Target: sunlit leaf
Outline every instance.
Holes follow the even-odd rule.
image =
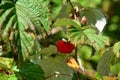
[[[85,46],[80,47],[82,46],[78,47],[79,49],[79,53],[80,51],[79,55],[81,59],[86,60],[90,60],[92,55],[92,50],[89,46],[83,45]]]
[[[84,31],[85,36],[88,40],[88,44],[92,46],[97,50],[102,49],[100,48],[104,48],[105,45],[108,45],[109,41],[108,37],[96,34],[95,30],[91,29],[87,29],[85,30]]]
[[[8,80],[6,76],[8,76],[2,73],[0,73],[0,80]]]
[[[68,38],[70,38],[72,42],[83,43],[84,43],[84,34],[82,29],[78,27],[74,26],[71,26],[68,30]]]
[[[15,74],[13,74],[9,76],[8,80],[18,80],[18,79]]]
[[[19,73],[21,76],[27,80],[44,80],[44,72],[39,65],[28,62],[26,63],[20,68]]]
[[[81,15],[79,16],[83,17],[81,16],[86,16],[88,23],[86,24],[93,25],[97,28],[99,32],[102,32],[106,24],[106,19],[102,11],[98,9],[94,8],[92,8],[88,7],[90,8],[85,8],[85,9],[81,11]]]
[[[107,44],[109,43],[109,41],[108,37],[100,35],[99,36],[95,30],[91,28],[87,28],[85,29],[79,28],[72,26],[68,29],[68,37],[74,42],[75,42],[83,44],[87,44],[94,47],[97,51],[98,50],[102,48]]]
[[[0,67],[9,68],[11,67],[13,63],[13,59],[12,58],[8,58],[0,57]]]
[[[48,31],[50,30],[50,24],[49,15],[50,15],[48,11],[48,8],[46,4],[43,0],[33,0],[35,1],[31,0],[18,0],[16,4],[16,6],[17,12],[15,12],[19,15],[18,16],[20,19],[24,17],[23,21],[27,22],[30,27],[34,27],[34,26],[38,28],[36,29],[40,29],[37,27],[43,26],[41,27],[44,27],[45,30]],[[22,12],[23,15],[21,15]],[[43,28],[39,28],[41,29]]]
[[[103,79],[101,75],[97,72],[96,71],[95,76],[98,80],[102,80]]]
[[[112,51],[111,48],[107,50],[106,51],[101,58],[99,62],[97,67],[97,71],[102,75],[106,75],[109,76],[110,71],[110,67],[115,56]]]
[[[11,0],[4,0],[0,5],[0,28],[2,31],[0,35],[0,36],[4,37],[8,35],[11,35],[11,32],[13,32],[13,38],[12,36],[13,43],[17,49],[19,54],[18,55],[20,59],[19,59],[20,61],[24,60],[29,57],[29,55],[34,51],[32,51],[34,48],[36,44],[34,43],[36,36],[36,34],[42,34],[48,32],[50,29],[50,25],[51,23],[49,19],[49,15],[48,8],[45,2],[46,1],[40,0],[19,0],[15,1]]]
[[[2,73],[0,73],[0,80],[18,80],[18,79],[15,74],[11,74],[9,75]]]
[[[111,72],[117,75],[120,71],[120,62],[117,62],[117,63],[110,67]]]
[[[66,64],[66,60],[65,56],[61,55],[63,56],[57,55],[54,57],[47,57],[41,60],[40,64],[45,73],[45,76],[47,80],[72,80],[72,76],[73,72]]]
[[[118,43],[115,43],[113,47],[113,51],[117,57],[120,57],[120,42],[116,42]]]

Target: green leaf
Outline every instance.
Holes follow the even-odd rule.
[[[30,27],[34,26],[38,28],[39,29],[38,27],[41,27],[39,26],[44,27],[45,30],[48,31],[50,30],[50,25],[51,23],[49,19],[49,15],[50,15],[48,11],[49,11],[47,6],[44,0],[33,0],[35,1],[31,0],[18,0],[16,4],[16,10],[17,12],[16,13],[18,14],[18,18],[22,19],[23,17],[23,21],[27,22],[30,26]],[[39,28],[41,29],[43,28]]]
[[[54,57],[45,57],[45,58],[41,60],[40,64],[45,73],[45,76],[47,80],[72,80],[73,75],[72,77],[73,72],[66,64],[66,60],[65,56],[61,55],[57,55]]]
[[[15,74],[13,74],[9,76],[8,80],[18,80],[18,79]]]
[[[8,80],[7,77],[8,76],[2,73],[0,73],[0,80]]]
[[[97,50],[102,49],[100,48],[104,48],[104,46],[109,44],[109,40],[108,37],[96,34],[95,30],[91,29],[86,29],[85,31],[84,29],[84,34],[87,39],[86,43],[87,41],[87,45],[88,44],[92,46]]]
[[[117,57],[120,57],[120,42],[116,42],[118,43],[115,43],[113,47],[113,51]]]
[[[102,11],[98,9],[89,7],[87,8],[86,8],[83,10],[82,10],[80,14],[82,15],[80,15],[81,17],[86,16],[88,23],[86,24],[91,25],[93,25],[97,28],[99,32],[102,32],[106,24],[106,19]]]
[[[72,42],[76,43],[75,42],[82,44],[86,44],[90,45],[96,49],[97,50],[98,50],[102,48],[106,45],[108,45],[109,41],[108,43],[108,38],[104,36],[100,35],[98,35],[96,31],[92,28],[88,27],[82,28],[78,28],[74,26],[71,26],[68,30],[68,38],[70,38]]]
[[[19,28],[18,31],[19,29],[19,34],[16,38],[15,36],[16,40],[15,45],[16,45],[20,54],[19,53],[21,60],[20,58],[20,62],[22,59],[24,61],[28,58],[32,51],[34,46],[34,41],[35,39],[31,36],[32,35],[25,32]],[[23,28],[22,24],[21,26],[20,24],[19,27]]]
[[[40,54],[45,55],[49,55],[47,56],[57,53],[57,49],[55,45],[49,45],[49,47],[43,48],[40,52]]]
[[[9,68],[10,69],[13,63],[13,58],[8,58],[0,57],[0,67],[7,68],[5,69]]]
[[[119,80],[120,78],[120,73],[119,71],[118,78]]]
[[[106,50],[102,57],[101,58],[98,64],[97,68],[98,72],[102,75],[108,75],[109,76],[110,71],[110,67],[115,56],[112,51],[111,48],[107,50]]]
[[[32,52],[36,44],[34,43],[36,36],[36,34],[42,34],[48,32],[50,29],[50,25],[51,23],[49,19],[49,15],[50,15],[48,11],[49,11],[47,6],[44,0],[18,0],[15,2],[14,2],[11,0],[4,0],[0,5],[0,27],[2,31],[1,33],[0,31],[0,36],[4,37],[12,34],[12,37],[13,43],[17,49],[15,50],[18,50],[18,55],[20,59],[18,60],[23,61],[27,59]],[[13,35],[12,33],[13,31]]]
[[[27,80],[44,80],[44,72],[41,68],[40,65],[34,64],[30,62],[27,62],[20,68],[19,73],[20,75]]]
[[[97,80],[103,80],[102,76],[97,72],[96,74],[95,72],[95,76]]]
[[[90,60],[92,55],[92,51],[91,47],[90,47],[86,45],[83,46],[79,45],[81,46],[77,48],[79,48],[79,55],[81,59],[86,60]]]
[[[49,47],[47,47],[43,48],[40,52],[31,56],[30,57],[31,62],[36,63],[34,64],[39,64],[41,61],[42,57],[40,56],[49,56],[53,55],[57,53],[57,49],[55,45],[49,45]]]
[[[95,7],[101,3],[103,1],[99,0],[91,0],[93,1],[89,0],[78,0],[80,4],[82,4],[84,6],[89,7],[87,6]]]
[[[52,5],[50,9],[51,9],[52,15],[51,15],[53,20],[56,18],[60,11],[62,7],[61,3],[62,5],[63,3],[63,1],[61,0],[56,0],[52,1],[53,4]],[[50,0],[46,0],[49,1],[50,4]]]
[[[79,28],[80,27],[82,26],[79,24],[78,23],[76,20],[74,20],[67,18],[63,18],[58,20],[52,25],[55,26],[62,26],[62,27],[66,26],[64,27],[69,26],[75,26]]]
[[[84,38],[83,34],[84,36],[83,29],[80,28],[75,26],[71,26],[68,30],[68,38],[70,38],[72,42],[74,42],[75,44],[75,42],[79,43],[83,43],[84,39],[82,38]]]
[[[117,62],[117,63],[110,67],[110,71],[115,74],[118,75],[116,74],[120,73],[120,62]]]
[[[73,73],[73,77],[72,80],[78,80],[78,76],[77,73]]]

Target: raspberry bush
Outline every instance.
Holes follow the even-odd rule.
[[[106,27],[107,22],[107,18],[104,14],[100,9],[96,8],[95,3],[97,6],[98,2],[94,0],[66,0],[1,0],[0,3],[0,80],[119,80],[120,76],[120,70],[119,68],[120,64],[119,60],[120,56],[120,41],[114,43],[110,41],[109,36],[105,35],[104,31]],[[115,24],[115,20],[113,20]]]

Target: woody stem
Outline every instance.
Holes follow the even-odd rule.
[[[78,48],[79,47],[75,46],[75,59],[77,63],[78,64],[79,64],[78,59],[77,61],[78,55]],[[78,79],[80,80],[80,74],[77,70]]]

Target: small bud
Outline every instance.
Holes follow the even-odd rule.
[[[86,16],[83,16],[80,21],[82,25],[86,25],[87,24],[87,20]]]

